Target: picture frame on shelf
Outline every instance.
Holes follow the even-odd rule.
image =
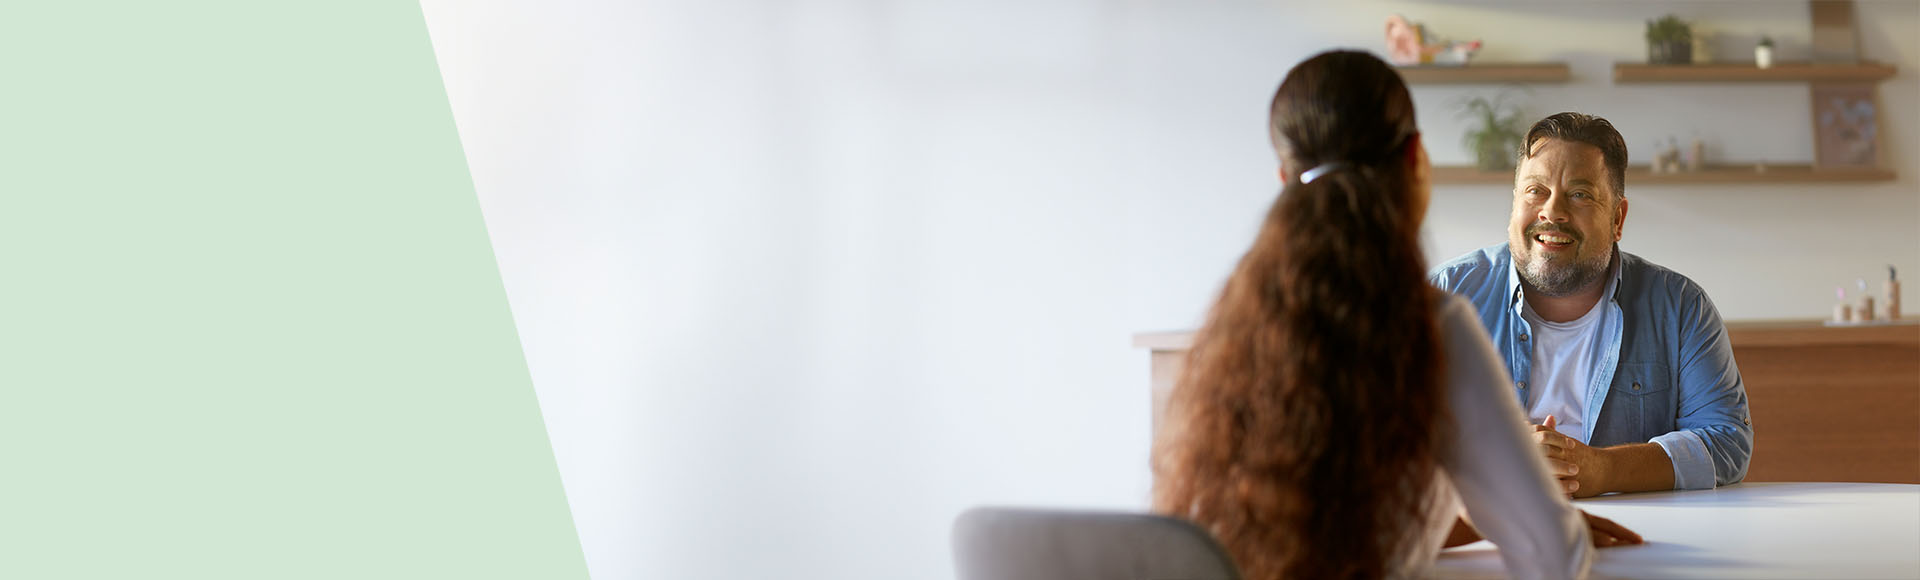
[[[1810,86],[1815,156],[1815,168],[1820,169],[1870,169],[1880,167],[1881,137],[1881,118],[1874,85],[1865,83],[1817,83]]]

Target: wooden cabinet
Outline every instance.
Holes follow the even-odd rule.
[[[1755,451],[1747,481],[1835,481],[1920,483],[1920,324],[1843,327],[1824,327],[1818,320],[1729,323],[1729,335],[1748,395],[1755,434]]]
[[[1748,395],[1756,442],[1747,481],[1830,481],[1920,483],[1920,325],[1913,322],[1872,326],[1826,327],[1819,321],[1747,321],[1726,324]],[[1191,338],[1190,331],[1136,334],[1133,345],[1151,351],[1152,421],[1157,434],[1163,407],[1180,373]]]

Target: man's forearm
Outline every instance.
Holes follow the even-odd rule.
[[[1640,443],[1615,446],[1598,450],[1606,466],[1601,493],[1671,490],[1674,485],[1673,464],[1666,452],[1660,445],[1652,443]]]

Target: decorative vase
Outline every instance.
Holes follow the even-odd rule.
[[[1649,64],[1664,65],[1689,65],[1693,63],[1691,41],[1662,41],[1649,43]]]
[[[1766,69],[1771,67],[1773,58],[1773,47],[1764,45],[1760,45],[1755,47],[1755,62],[1757,67],[1761,69]]]
[[[1505,140],[1499,139],[1490,139],[1480,144],[1476,153],[1476,167],[1481,171],[1492,172],[1509,170],[1513,169],[1513,150],[1509,149]]]

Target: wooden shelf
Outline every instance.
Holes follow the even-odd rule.
[[[1395,67],[1407,84],[1484,84],[1507,83],[1563,83],[1570,79],[1569,66],[1565,63],[1544,63],[1497,63],[1471,64],[1459,66],[1429,65]]]
[[[1875,168],[1849,169],[1822,169],[1800,164],[1767,164],[1765,171],[1757,171],[1753,164],[1729,166],[1710,166],[1698,172],[1687,172],[1654,174],[1645,166],[1629,166],[1627,181],[1630,188],[1634,184],[1744,184],[1879,182],[1896,180],[1896,174],[1891,170]]]
[[[1777,63],[1768,69],[1761,69],[1749,63],[1728,63],[1689,65],[1652,65],[1640,63],[1615,63],[1614,68],[1614,83],[1619,84],[1637,83],[1744,82],[1876,82],[1892,78],[1897,71],[1893,65],[1869,61],[1863,61],[1856,64]]]
[[[1697,172],[1668,173],[1654,174],[1645,166],[1629,166],[1626,178],[1629,190],[1638,185],[1693,184],[1762,184],[1875,182],[1894,181],[1897,177],[1894,171],[1885,169],[1818,169],[1802,164],[1768,164],[1764,172],[1756,171],[1753,165],[1723,166],[1711,166]],[[1438,185],[1483,184],[1512,186],[1514,177],[1511,171],[1484,172],[1469,166],[1434,166],[1431,173],[1432,183]]]
[[[1514,174],[1512,170],[1495,171],[1482,171],[1472,166],[1442,166],[1436,165],[1431,167],[1430,179],[1433,185],[1477,184],[1504,184],[1510,188],[1514,180]]]

